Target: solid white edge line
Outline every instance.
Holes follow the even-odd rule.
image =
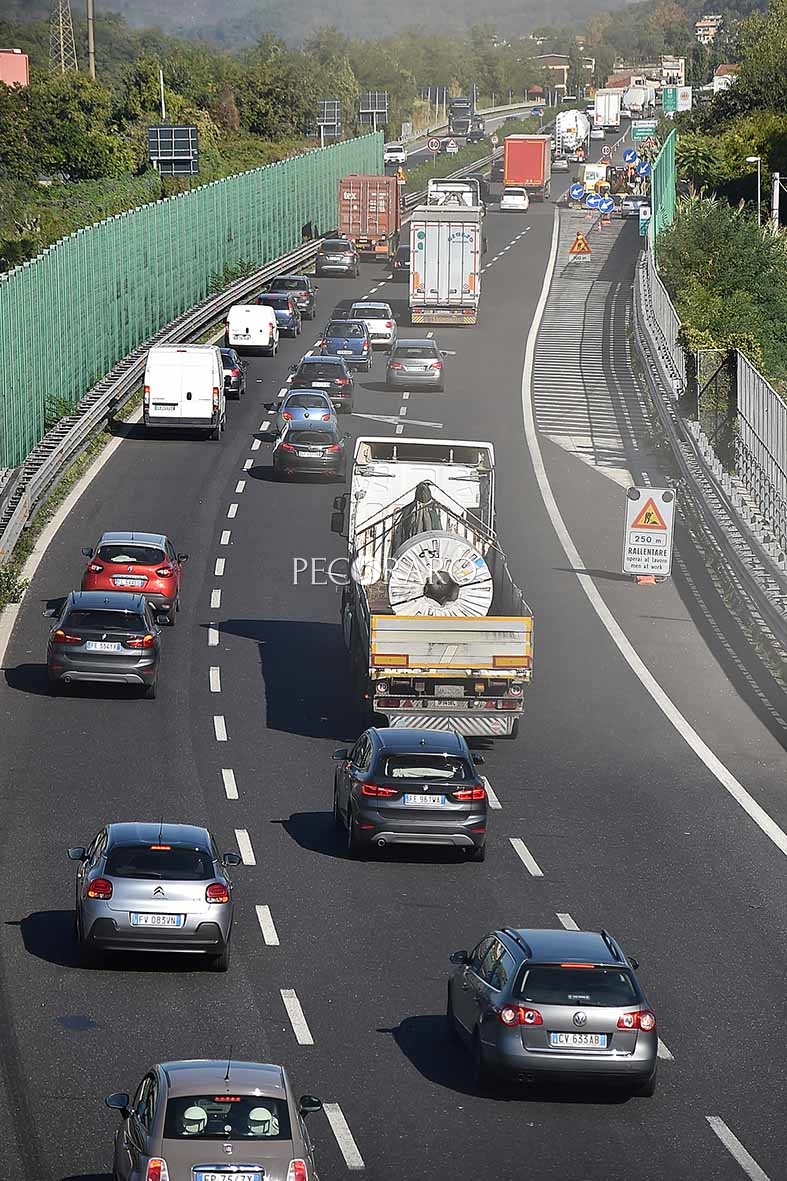
[[[535,877],[544,877],[543,873],[535,859],[530,852],[525,843],[521,838],[515,837],[509,837],[510,843],[530,874]]]
[[[218,609],[221,605],[221,597],[222,593],[220,588],[214,588],[211,592],[211,601],[210,603],[211,609]]]
[[[235,829],[235,836],[239,851],[244,865],[253,866],[257,864],[248,830],[244,829]]]
[[[491,809],[501,810],[502,806],[498,797],[492,788],[488,778],[481,776],[482,781],[486,790],[489,806]]]
[[[218,628],[212,625],[209,625],[208,630],[208,646],[218,646],[220,634]]]
[[[674,1061],[674,1056],[672,1053],[660,1038],[658,1038],[657,1057],[665,1061]]]
[[[279,946],[280,942],[276,928],[268,905],[256,905],[255,909],[264,942],[267,946]]]
[[[223,768],[221,771],[222,779],[226,797],[228,799],[239,799],[237,784],[234,770],[230,768]]]
[[[213,718],[214,732],[216,741],[221,742],[226,742],[228,739],[225,718],[221,715],[214,715]]]
[[[233,519],[236,517],[239,506],[237,502],[234,502],[229,505],[227,516],[229,519]]]
[[[294,989],[281,988],[280,993],[297,1041],[301,1045],[314,1045],[314,1041],[303,1011],[301,1004]]]
[[[584,593],[613,642],[630,668],[670,723],[720,784],[783,855],[787,856],[787,835],[735,777],[708,746],[672,701],[642,660],[610,611],[588,572],[560,513],[546,470],[536,428],[531,389],[536,340],[549,294],[556,261],[559,237],[559,210],[555,207],[552,243],[541,292],[527,338],[521,388],[525,437],[542,499],[555,533]]]
[[[215,576],[219,577],[224,575],[226,560],[223,558],[217,558],[215,564],[214,572]]]
[[[220,540],[220,545],[224,546],[230,544],[231,534],[231,530],[226,530],[222,532]]]
[[[571,931],[579,931],[580,928],[570,914],[566,912],[557,912],[556,916],[565,929]]]
[[[210,691],[213,693],[221,693],[221,672],[219,666],[211,666],[209,670],[209,681]]]
[[[707,1115],[706,1119],[711,1128],[751,1181],[770,1181],[768,1176],[719,1116]]]
[[[323,1109],[348,1169],[355,1170],[360,1170],[366,1167],[339,1103],[324,1102]]]

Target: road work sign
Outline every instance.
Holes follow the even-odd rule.
[[[667,576],[671,573],[675,495],[671,489],[657,489],[641,487],[631,487],[626,492],[623,568],[623,573],[639,576]]]
[[[584,234],[580,232],[577,232],[575,239],[569,249],[569,257],[573,260],[588,260],[591,254],[591,248]]]

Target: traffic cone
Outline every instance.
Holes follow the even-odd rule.
[[[647,576],[636,576],[636,581],[637,585],[655,585],[657,579],[652,574]]]

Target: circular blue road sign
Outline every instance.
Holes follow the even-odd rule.
[[[602,199],[600,203],[599,208],[602,213],[609,213],[614,209],[615,203],[611,197],[607,196]]]
[[[581,200],[585,193],[584,185],[580,183],[575,183],[570,186],[569,193],[572,200],[577,201]]]
[[[596,209],[600,208],[603,199],[599,194],[591,193],[586,198],[585,205],[590,209]]]
[[[636,150],[632,148],[624,150],[623,157],[624,164],[633,164],[637,162],[638,158],[638,154]]]
[[[651,165],[647,160],[642,160],[637,165],[637,175],[645,177],[651,174]]]

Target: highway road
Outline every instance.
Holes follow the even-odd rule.
[[[18,1181],[103,1178],[110,1166],[114,1116],[101,1105],[105,1093],[133,1088],[154,1060],[222,1056],[286,1062],[299,1089],[339,1106],[310,1119],[323,1181],[362,1169],[377,1181],[431,1177],[571,1178],[577,1181],[776,1180],[785,1176],[783,983],[787,955],[785,889],[784,703],[716,596],[705,561],[681,530],[675,579],[655,587],[637,587],[618,576],[623,491],[598,452],[584,455],[546,414],[545,389],[562,390],[558,409],[606,396],[621,423],[641,397],[626,346],[626,296],[638,242],[633,224],[597,232],[597,281],[570,298],[562,236],[554,269],[566,336],[557,338],[556,308],[540,299],[554,243],[556,208],[548,202],[522,215],[490,211],[480,324],[435,332],[448,357],[446,394],[385,392],[382,357],[360,381],[348,432],[491,439],[498,457],[500,538],[536,616],[536,673],[518,740],[489,747],[485,769],[502,807],[493,812],[487,861],[479,866],[421,853],[348,861],[331,821],[332,750],[358,733],[338,626],[339,589],[293,578],[295,559],[340,557],[342,542],[328,531],[335,485],[272,483],[267,403],[337,301],[374,292],[402,312],[405,289],[368,264],[358,280],[320,280],[319,319],[273,358],[250,362],[247,398],[230,406],[224,442],[148,437],[135,425],[60,527],[24,600],[0,680],[4,903],[0,937],[0,1132],[7,1172]],[[630,1100],[597,1089],[475,1094],[466,1057],[447,1038],[443,1020],[449,955],[498,925],[556,926],[609,927],[641,964],[640,976],[659,1017],[663,1057],[656,1097]],[[240,848],[233,962],[227,977],[204,972],[195,961],[123,958],[94,970],[79,967],[72,936],[73,868],[65,847],[86,842],[107,820],[162,818],[208,824],[223,848]],[[46,695],[44,604],[80,583],[82,549],[108,527],[165,530],[190,557],[182,613],[165,635],[160,693],[153,703],[101,688]],[[614,465],[662,479],[663,453],[633,427]],[[543,310],[545,327],[534,345],[535,432],[523,430],[532,384],[523,378],[527,336]],[[773,818],[769,835],[755,824],[732,778]],[[625,644],[651,668],[672,711],[649,688]],[[293,990],[305,1023],[292,1023],[281,990]],[[692,742],[695,730],[726,767],[729,779]],[[524,841],[541,875],[518,857],[512,837]],[[591,575],[578,573],[562,524]]]

